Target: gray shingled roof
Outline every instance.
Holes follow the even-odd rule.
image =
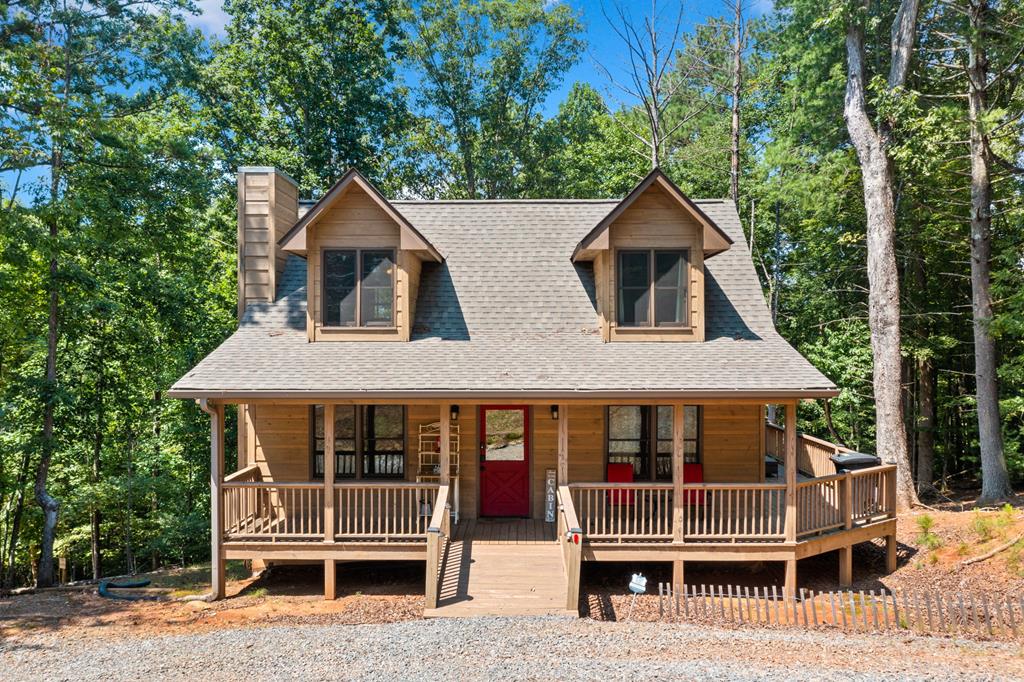
[[[400,396],[574,397],[622,396],[626,394],[677,395],[823,396],[834,394],[835,386],[775,332],[731,201],[707,199],[697,203],[734,241],[733,248],[706,261],[706,343],[601,342],[595,309],[593,271],[589,263],[573,264],[570,257],[577,242],[618,203],[614,201],[564,201],[392,202],[443,253],[444,263],[424,265],[411,342],[306,342],[306,262],[298,256],[289,256],[275,303],[250,305],[236,332],[171,388],[174,397]]]

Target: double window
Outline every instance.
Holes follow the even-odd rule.
[[[681,327],[687,325],[687,275],[688,251],[677,250],[618,250],[617,277],[617,324],[621,327]]]
[[[607,459],[610,464],[619,463],[632,464],[634,481],[672,481],[673,406],[609,406],[607,410]],[[685,463],[700,463],[700,407],[684,405],[683,426],[683,452]]]
[[[336,405],[334,419],[335,440],[334,445],[336,479],[369,478],[405,478],[405,416],[404,407],[400,405]],[[314,478],[322,479],[324,475],[325,434],[324,425],[325,412],[322,404],[312,407],[311,457]]]
[[[322,290],[323,294],[322,313],[322,324],[327,327],[394,327],[395,275],[395,251],[388,249],[325,249],[322,253]]]

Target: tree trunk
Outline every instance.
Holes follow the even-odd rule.
[[[780,202],[776,200],[775,207],[775,224],[773,240],[773,265],[772,276],[769,295],[769,305],[770,313],[773,325],[776,323],[778,310],[779,298],[779,292],[781,288],[782,272],[781,260],[782,256],[781,239],[781,209]]]
[[[98,379],[97,404],[97,416],[94,436],[92,466],[92,482],[94,486],[98,484],[100,479],[100,468],[105,426],[104,403],[104,374],[101,368]],[[93,580],[99,580],[102,572],[101,564],[100,543],[101,520],[99,506],[94,499],[90,517],[91,535],[90,539],[91,561]]]
[[[47,353],[45,382],[41,457],[37,468],[34,489],[35,498],[43,513],[43,525],[37,576],[37,587],[51,587],[54,581],[53,558],[53,548],[58,515],[59,503],[47,491],[48,475],[54,449],[54,408],[57,392],[56,364],[58,299],[57,282],[57,259],[55,253],[50,257],[49,272],[49,299]],[[50,218],[50,239],[51,247],[56,253],[58,232],[56,219]]]
[[[154,417],[153,430],[155,449],[154,465],[151,474],[154,481],[150,512],[154,523],[157,518],[159,507],[159,496],[156,482],[160,474],[162,421],[161,406],[162,394],[161,390],[156,390],[153,397],[154,407]],[[159,568],[160,560],[161,559],[155,542],[151,552],[151,566],[154,571]],[[239,406],[240,418],[243,407]]]
[[[899,284],[895,248],[895,213],[891,162],[887,153],[888,129],[876,131],[867,110],[863,27],[855,17],[848,22],[846,39],[847,75],[844,117],[861,166],[867,225],[868,314],[873,358],[873,384],[876,407],[876,448],[883,461],[897,466],[897,506],[905,509],[918,503],[907,447],[902,400]],[[889,79],[890,91],[902,87],[906,76],[907,64],[916,33],[917,0],[903,0],[893,28],[892,62]]]
[[[982,491],[977,504],[990,504],[1009,498],[1012,494],[1003,449],[998,391],[996,343],[989,330],[992,317],[992,302],[990,288],[991,230],[991,210],[992,190],[987,142],[982,121],[986,111],[986,91],[988,80],[987,54],[981,42],[989,8],[986,0],[974,0],[968,4],[971,30],[968,42],[968,95],[970,127],[971,203],[970,219],[971,237],[971,275],[976,395],[982,475]]]
[[[11,525],[11,532],[9,541],[6,573],[2,578],[0,585],[9,588],[13,588],[16,574],[16,556],[17,548],[20,537],[21,526],[25,505],[25,489],[27,484],[31,460],[30,453],[27,449],[23,455],[17,482],[17,500]]]
[[[738,210],[739,204],[740,152],[740,102],[742,83],[742,49],[743,45],[742,8],[742,0],[735,0],[734,11],[734,34],[732,62],[731,123],[730,193],[731,197]]]
[[[825,422],[832,442],[843,447],[846,447],[846,443],[840,437],[836,429],[835,428],[832,416],[830,399],[826,398],[823,402],[823,410]]]
[[[918,494],[922,496],[931,495],[935,493],[934,478],[934,439],[936,418],[935,413],[935,391],[934,364],[931,358],[918,359],[918,409],[919,413],[915,431],[917,447],[917,468],[916,477]]]

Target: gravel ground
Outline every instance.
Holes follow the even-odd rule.
[[[226,680],[257,674],[260,679],[483,679],[632,680],[636,678],[734,680],[1024,679],[1024,657],[1018,645],[904,636],[877,636],[762,629],[733,630],[664,623],[611,623],[559,618],[484,618],[457,620],[425,620],[373,625],[328,625],[251,627],[210,631],[198,634],[103,638],[36,631],[0,642],[0,678],[61,680],[180,679]]]

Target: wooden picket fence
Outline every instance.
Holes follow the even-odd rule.
[[[724,624],[771,625],[819,628],[836,627],[853,632],[874,632],[900,630],[925,634],[1017,639],[1024,631],[1024,595],[994,597],[936,591],[895,593],[884,590],[825,592],[801,589],[797,595],[784,595],[778,587],[756,587],[687,585],[675,590],[670,583],[658,583],[659,615],[660,619]]]

